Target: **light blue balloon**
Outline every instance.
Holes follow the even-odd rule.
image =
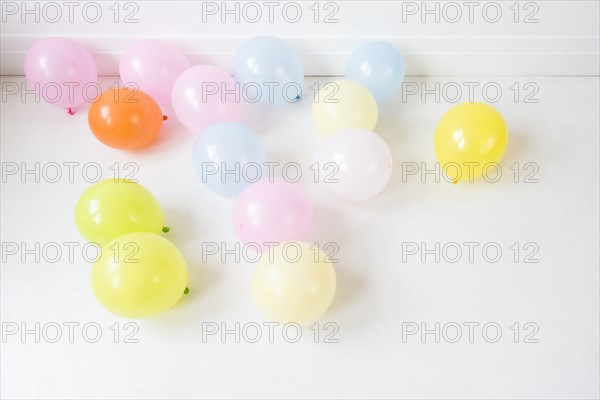
[[[300,58],[293,49],[280,39],[272,36],[257,36],[246,41],[237,49],[234,60],[234,75],[242,87],[245,99],[252,103],[257,102],[271,104],[285,104],[297,102],[301,98],[304,79],[304,71]]]
[[[394,47],[387,42],[379,41],[372,41],[364,44],[355,50],[351,56],[346,66],[345,77],[362,85],[370,91],[378,103],[382,104],[388,101],[400,90],[405,77],[405,64],[402,54]]]
[[[235,198],[245,187],[261,178],[263,173],[265,158],[265,151],[259,138],[250,128],[238,123],[227,122],[212,125],[204,130],[197,138],[193,150],[193,158],[194,168],[200,180],[208,186],[213,192],[226,197]]]

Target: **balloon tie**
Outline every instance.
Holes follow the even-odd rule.
[[[68,108],[67,114],[68,113],[70,115],[74,115],[75,113],[72,108]]]
[[[164,115],[162,117],[163,121],[166,121],[168,118],[168,116]]]

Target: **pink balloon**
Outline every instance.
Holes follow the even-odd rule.
[[[190,62],[178,49],[162,41],[149,39],[137,42],[128,48],[121,57],[119,67],[120,76],[123,83],[135,83],[140,90],[150,95],[154,100],[163,105],[170,105],[173,86],[179,75],[191,66]]]
[[[233,217],[235,229],[240,239],[247,243],[253,242],[263,246],[265,242],[279,242],[304,239],[312,223],[313,211],[312,202],[304,190],[299,185],[288,182],[282,179],[276,179],[271,182],[267,180],[262,180],[248,186],[238,197],[235,204]]]
[[[363,201],[373,197],[383,190],[390,180],[392,169],[392,156],[389,148],[380,136],[370,131],[362,129],[347,129],[335,133],[322,141],[316,153],[315,160],[319,173],[319,183],[338,198],[348,201]]]
[[[199,133],[210,125],[223,122],[241,122],[243,109],[242,100],[239,86],[227,71],[218,67],[207,65],[200,65],[188,69],[179,76],[174,85],[172,95],[172,105],[177,116],[184,126],[195,133]]]
[[[90,53],[78,43],[64,38],[49,38],[36,41],[28,51],[25,58],[24,69],[27,82],[48,102],[62,108],[68,109],[71,114],[73,109],[80,106],[86,101],[90,102],[94,100],[98,93],[99,86],[97,85],[98,75],[96,64]],[[90,90],[90,86],[95,86]]]

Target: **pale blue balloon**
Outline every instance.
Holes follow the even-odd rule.
[[[284,104],[298,102],[302,94],[304,79],[304,70],[300,59],[296,52],[281,39],[270,36],[256,36],[242,43],[236,52],[234,60],[234,76],[241,85],[245,99],[251,103]]]
[[[400,90],[405,77],[405,63],[402,55],[397,49],[387,42],[379,41],[371,41],[362,45],[353,52],[346,66],[345,77],[349,80],[357,82],[367,88],[375,98],[378,103],[382,104],[390,100]]]
[[[265,153],[263,145],[257,135],[250,128],[238,123],[225,122],[209,126],[197,137],[193,150],[193,158],[194,168],[201,181],[207,185],[209,189],[218,194],[226,197],[235,198],[245,187],[261,178],[264,171]]]

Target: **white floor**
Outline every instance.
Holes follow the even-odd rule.
[[[338,291],[333,306],[320,322],[317,344],[314,329],[305,328],[299,342],[291,343],[296,332],[275,327],[273,341],[250,297],[251,263],[202,255],[202,243],[219,242],[233,248],[236,239],[231,220],[232,202],[210,193],[194,175],[191,159],[192,136],[173,117],[167,121],[161,142],[142,153],[119,152],[103,146],[90,134],[85,109],[72,117],[47,104],[9,94],[8,85],[21,84],[23,78],[3,77],[1,110],[2,202],[1,318],[2,322],[1,394],[3,398],[217,398],[222,397],[533,398],[599,398],[599,202],[599,78],[408,78],[407,90],[434,88],[439,81],[442,97],[412,95],[381,110],[377,130],[391,147],[396,162],[391,183],[381,195],[364,204],[342,204],[311,181],[310,161],[319,139],[311,124],[309,95],[298,105],[279,110],[250,107],[247,122],[263,138],[270,160],[299,163],[304,167],[302,183],[313,197],[316,210],[312,241],[339,245],[337,269]],[[89,185],[82,172],[91,180],[98,165],[104,179],[134,171],[128,161],[138,166],[134,177],[155,194],[165,210],[170,239],[181,249],[189,262],[191,294],[165,315],[131,325],[101,308],[90,290],[90,268],[82,253],[83,242],[74,226],[73,213],[79,194]],[[503,90],[497,106],[509,124],[510,142],[499,183],[436,183],[432,175],[403,177],[402,170],[423,163],[431,169],[435,162],[432,137],[437,122],[461,87],[466,102],[471,82],[481,83],[474,90],[475,100],[482,100],[482,87],[488,83],[488,98]],[[423,263],[419,255],[402,254],[414,241],[432,249],[437,242],[449,252],[438,262],[429,254]],[[235,330],[239,322],[239,344],[234,334],[205,336],[210,328]],[[480,249],[489,242],[487,257],[494,257],[494,247],[503,251],[499,262],[487,262]],[[439,322],[439,344],[434,333],[407,335],[411,328],[434,330]],[[447,262],[455,256],[453,242],[460,244],[464,254],[458,263]],[[33,169],[38,161],[43,175],[23,174],[23,167]],[[478,242],[472,263],[465,242]],[[39,322],[39,344],[33,332],[22,336],[22,329],[35,330]],[[263,332],[258,343],[251,343],[258,324]],[[40,260],[25,251],[38,244]],[[56,171],[56,162],[63,176],[52,184]],[[96,343],[91,343],[98,327],[103,333]],[[457,325],[463,334],[454,344]],[[72,337],[69,341],[69,323],[75,323]],[[53,344],[58,326],[63,335]],[[76,247],[70,260],[68,242]],[[53,264],[57,248],[63,253]],[[469,322],[475,324],[469,341]]]

